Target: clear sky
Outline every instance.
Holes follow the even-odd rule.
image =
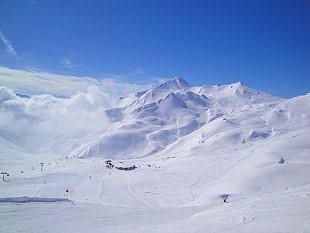
[[[248,86],[283,97],[292,97],[310,92],[310,0],[234,0],[230,1],[212,0],[89,0],[0,0],[0,66],[26,70],[33,69],[53,73],[102,78],[108,76],[116,76],[138,83],[148,83],[158,77],[169,78],[181,76],[193,85],[240,82]]]

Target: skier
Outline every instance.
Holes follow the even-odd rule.
[[[68,186],[65,191],[64,197],[65,196],[66,198],[66,195],[69,200],[69,191]]]

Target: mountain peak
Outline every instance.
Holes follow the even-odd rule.
[[[163,91],[164,90],[176,91],[181,90],[186,90],[190,88],[192,86],[182,78],[178,77],[174,77],[176,78],[167,81],[156,86],[151,89],[152,91],[159,90]]]
[[[145,92],[145,95],[149,96],[150,95],[153,97],[157,96],[161,96],[161,99],[165,97],[168,93],[173,92],[185,91],[189,89],[191,86],[190,84],[186,82],[183,78],[177,77],[176,78],[169,80],[154,87]]]
[[[179,87],[179,88],[183,88],[185,87],[187,88],[192,86],[187,82],[187,81],[180,77],[177,77],[173,78],[173,79],[166,82],[167,83],[173,84]]]

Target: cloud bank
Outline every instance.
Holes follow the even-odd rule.
[[[72,139],[76,139],[84,137],[89,134],[93,134],[103,132],[109,127],[109,121],[106,116],[105,112],[110,103],[110,98],[95,86],[89,86],[86,92],[79,92],[69,98],[58,98],[48,94],[39,95],[35,95],[30,98],[22,98],[18,96],[11,90],[1,86],[0,89],[0,136],[9,141],[13,142],[31,152],[37,151],[42,143],[47,143],[50,138],[55,138],[62,139],[65,143],[65,137],[69,137]]]
[[[110,123],[109,119],[106,115],[106,110],[110,109],[116,102],[119,97],[148,88],[151,85],[140,85],[128,83],[119,80],[108,78],[99,80],[88,77],[81,77],[58,75],[42,72],[18,70],[0,67],[0,137],[2,144],[9,144],[13,143],[31,153],[42,153],[42,151],[52,151],[47,147],[53,147],[54,152],[57,147],[70,151],[82,143],[87,143],[87,139],[99,135],[109,129]],[[20,94],[26,94],[30,98],[22,98]],[[65,152],[60,150],[59,154],[63,157]],[[59,147],[60,142],[63,146]]]

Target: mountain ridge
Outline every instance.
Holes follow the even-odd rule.
[[[247,87],[239,82],[233,84],[209,86],[202,86],[201,88],[193,87],[181,78],[175,78],[164,83],[153,87],[136,95],[137,99],[130,104],[118,110],[118,114],[123,116],[119,124],[117,129],[113,129],[113,134],[101,135],[100,139],[90,147],[86,148],[79,156],[83,157],[94,156],[103,156],[107,158],[114,158],[116,154],[118,158],[124,158],[133,151],[140,157],[148,156],[159,152],[178,139],[193,132],[209,122],[214,120],[240,108],[245,108],[248,106],[271,103],[278,103],[281,99]],[[112,149],[107,145],[113,145],[110,141],[130,141],[130,143],[126,143],[127,147],[122,147],[121,153]],[[126,128],[127,140],[121,137],[116,136],[118,130],[120,135],[124,135],[124,128]],[[212,91],[208,91],[205,87],[211,88]],[[144,150],[144,148],[152,148],[152,150]],[[129,128],[132,133],[127,133]],[[161,122],[158,126],[157,122]]]
[[[225,119],[226,116],[232,113],[240,113],[244,111],[255,111],[260,108],[268,110],[274,108],[287,100],[285,100],[245,86],[240,82],[229,84],[205,85],[198,87],[192,86],[182,78],[177,77],[160,84],[156,85],[147,90],[136,93],[129,103],[125,105],[120,102],[116,103],[115,108],[111,108],[103,111],[108,123],[104,130],[93,133],[90,131],[83,135],[72,136],[84,143],[70,142],[70,136],[65,139],[68,146],[65,151],[55,150],[64,157],[83,157],[96,156],[108,158],[129,158],[150,156],[163,150],[176,141],[181,137],[194,133],[195,131],[219,118]],[[243,137],[244,142],[254,138],[258,134],[267,137],[271,136],[272,128],[265,123],[260,125],[271,129],[259,133],[253,130]],[[53,150],[53,139],[60,136],[56,133],[49,141],[43,140],[36,152],[39,154],[44,151]],[[5,100],[20,98],[11,91],[2,91]],[[44,102],[51,100],[51,105],[58,101],[56,97],[51,98],[46,95]],[[21,99],[24,102],[34,101],[40,97],[33,97]],[[274,115],[277,118],[266,120],[271,124],[275,124],[278,118]],[[7,139],[12,140],[15,135],[8,135]],[[18,147],[23,145],[17,143]]]

